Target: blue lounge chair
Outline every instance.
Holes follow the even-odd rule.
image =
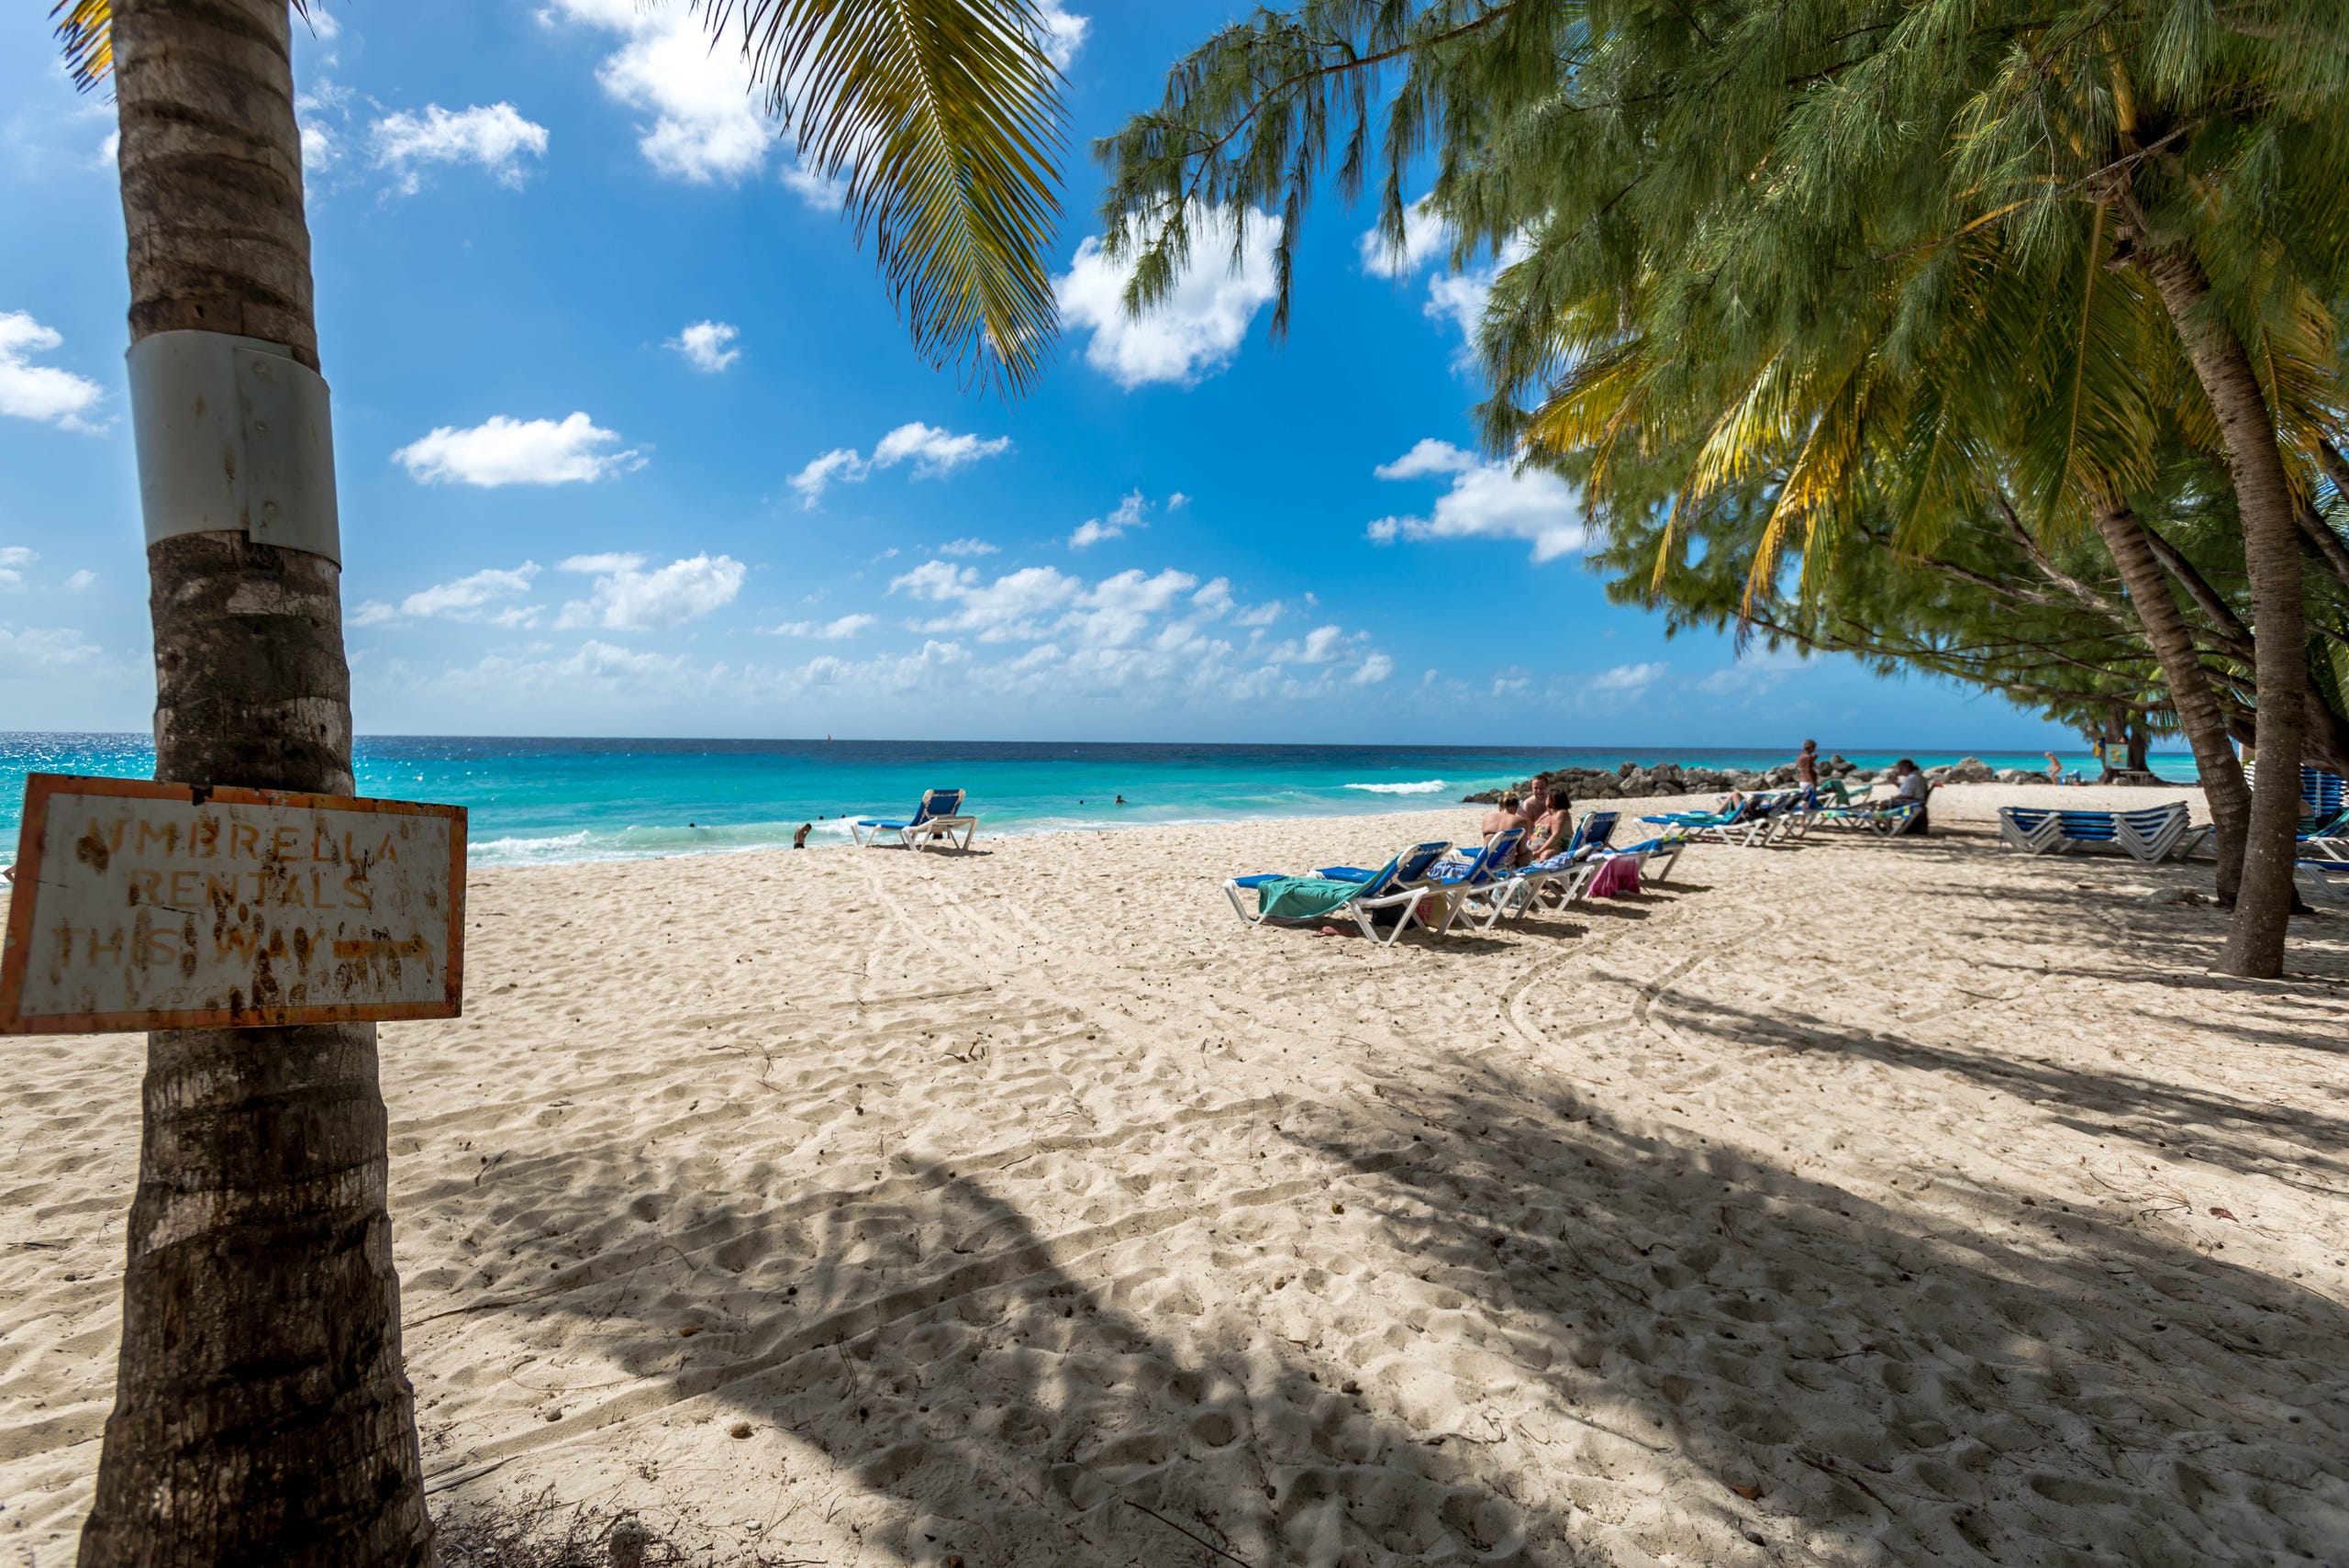
[[[1620,817],[1620,811],[1590,811],[1575,826],[1566,844],[1556,852],[1508,873],[1506,915],[1520,916],[1537,906],[1543,890],[1562,885],[1566,889],[1559,903],[1572,902],[1590,877],[1593,859],[1612,852],[1609,845]]]
[[[1372,917],[1378,912],[1399,907],[1401,914],[1383,942],[1391,946],[1418,915],[1419,906],[1430,893],[1425,874],[1451,846],[1440,840],[1414,845],[1375,872],[1351,867],[1326,867],[1302,877],[1280,873],[1256,873],[1230,879],[1222,885],[1236,913],[1246,925],[1259,926],[1271,917],[1324,919],[1342,915],[1352,918],[1366,937],[1380,940]],[[1258,907],[1251,912],[1243,895],[1256,895]]]
[[[1767,843],[1785,830],[1787,817],[1799,798],[1795,792],[1771,792],[1749,795],[1728,812],[1664,814],[1642,817],[1641,821],[1664,828],[1680,829],[1687,838],[1745,846]]]
[[[1522,828],[1511,827],[1491,835],[1462,869],[1431,877],[1426,885],[1430,891],[1444,895],[1447,906],[1442,922],[1433,929],[1440,937],[1464,913],[1486,930],[1505,913],[1511,891],[1503,886],[1514,875],[1507,866],[1525,834]],[[1472,903],[1480,906],[1480,911],[1470,911]]]
[[[2302,885],[2325,898],[2349,901],[2349,861],[2303,858],[2295,862],[2295,873]]]
[[[2319,820],[2298,831],[2296,853],[2305,860],[2320,860],[2349,864],[2349,807],[2345,807],[2328,818]]]
[[[933,789],[925,792],[916,813],[907,821],[860,818],[852,823],[852,839],[861,847],[874,847],[885,834],[894,834],[901,845],[917,850],[941,839],[952,846],[957,828],[963,833],[958,848],[968,850],[975,831],[976,817],[961,814],[966,792],[959,789]]]

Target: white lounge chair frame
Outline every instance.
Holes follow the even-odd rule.
[[[894,835],[900,845],[918,851],[942,841],[951,847],[968,850],[974,839],[978,819],[959,810],[967,792],[960,790],[927,790],[911,820],[902,824],[881,818],[860,818],[851,821],[852,840],[862,849],[878,846],[885,835]],[[956,811],[933,815],[930,803],[941,795],[952,795]],[[959,845],[954,837],[959,829],[961,836]]]

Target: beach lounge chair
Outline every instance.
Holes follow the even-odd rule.
[[[1671,813],[1642,817],[1642,822],[1682,830],[1686,838],[1748,847],[1768,842],[1783,829],[1782,818],[1791,808],[1797,797],[1790,792],[1769,792],[1748,796],[1728,812]]]
[[[1463,913],[1487,930],[1506,911],[1518,890],[1508,885],[1516,875],[1506,865],[1524,836],[1524,828],[1512,827],[1492,834],[1462,870],[1431,878],[1426,885],[1430,891],[1442,895],[1447,904],[1442,922],[1432,929],[1441,937]]]
[[[2296,878],[2302,888],[2313,891],[2321,897],[2349,902],[2349,861],[2301,859],[2295,862]]]
[[[1601,861],[1620,856],[1636,857],[1640,862],[1642,880],[1659,883],[1668,881],[1679,853],[1691,841],[1689,836],[1675,829],[1668,829],[1657,836],[1634,844],[1603,849],[1597,858]],[[1651,871],[1650,866],[1661,860],[1661,870]]]
[[[1415,844],[1375,871],[1341,866],[1323,868],[1305,877],[1276,873],[1257,873],[1228,879],[1223,889],[1242,923],[1259,927],[1270,918],[1320,919],[1342,916],[1352,918],[1366,937],[1381,941],[1372,917],[1389,908],[1402,911],[1383,943],[1392,945],[1418,915],[1419,907],[1430,892],[1425,874],[1451,846],[1447,840]],[[1246,901],[1252,895],[1258,906],[1252,912]]]
[[[2012,806],[2000,807],[2000,838],[2008,846],[2028,853],[2065,852],[2076,848],[2111,846],[2146,863],[2188,857],[2211,831],[2210,825],[2194,826],[2186,802],[2177,802],[2131,812],[2055,810]]]
[[[2344,807],[2328,818],[2321,819],[2298,832],[2297,852],[2305,859],[2349,863],[2349,807]]]
[[[1594,860],[1613,852],[1609,845],[1621,816],[1618,811],[1592,811],[1585,814],[1574,829],[1567,843],[1555,853],[1509,873],[1510,900],[1507,914],[1520,916],[1536,906],[1544,890],[1563,886],[1565,890],[1559,903],[1572,902],[1595,869]]]
[[[961,814],[966,792],[959,789],[933,789],[925,792],[918,808],[909,820],[857,818],[851,826],[852,840],[861,847],[874,847],[885,834],[893,834],[901,845],[917,850],[942,840],[952,846],[957,828],[962,833],[959,848],[968,850],[975,831],[976,817]]]

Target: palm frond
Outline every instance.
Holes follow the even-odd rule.
[[[94,91],[110,75],[113,64],[111,31],[111,0],[58,0],[51,9],[55,35],[64,54],[68,74],[81,92]]]
[[[111,0],[56,0],[50,11],[55,35],[64,54],[68,74],[79,91],[95,91],[110,75],[114,66]],[[306,19],[309,0],[289,0],[294,11]]]
[[[1030,0],[695,0],[716,39],[738,43],[774,113],[791,126],[804,159],[825,178],[846,178],[845,209],[862,243],[870,237],[878,264],[918,350],[938,365],[959,361],[971,377],[1016,395],[1033,381],[1058,330],[1057,303],[1046,258],[1056,236],[1063,128],[1059,75],[1039,43],[1042,22]]]

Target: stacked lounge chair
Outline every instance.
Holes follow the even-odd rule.
[[[2111,846],[2146,863],[2188,857],[2211,831],[2210,825],[2193,825],[2187,803],[2174,802],[2164,806],[2128,812],[2057,810],[2018,806],[2000,807],[2000,837],[2010,847],[2029,853],[2065,852],[2079,848]]]
[[[908,820],[859,818],[851,824],[852,838],[860,847],[874,848],[885,834],[894,835],[901,845],[918,850],[942,840],[954,847],[956,829],[962,833],[959,848],[968,850],[975,831],[977,817],[961,814],[966,792],[959,789],[933,789],[925,792],[916,811]]]

